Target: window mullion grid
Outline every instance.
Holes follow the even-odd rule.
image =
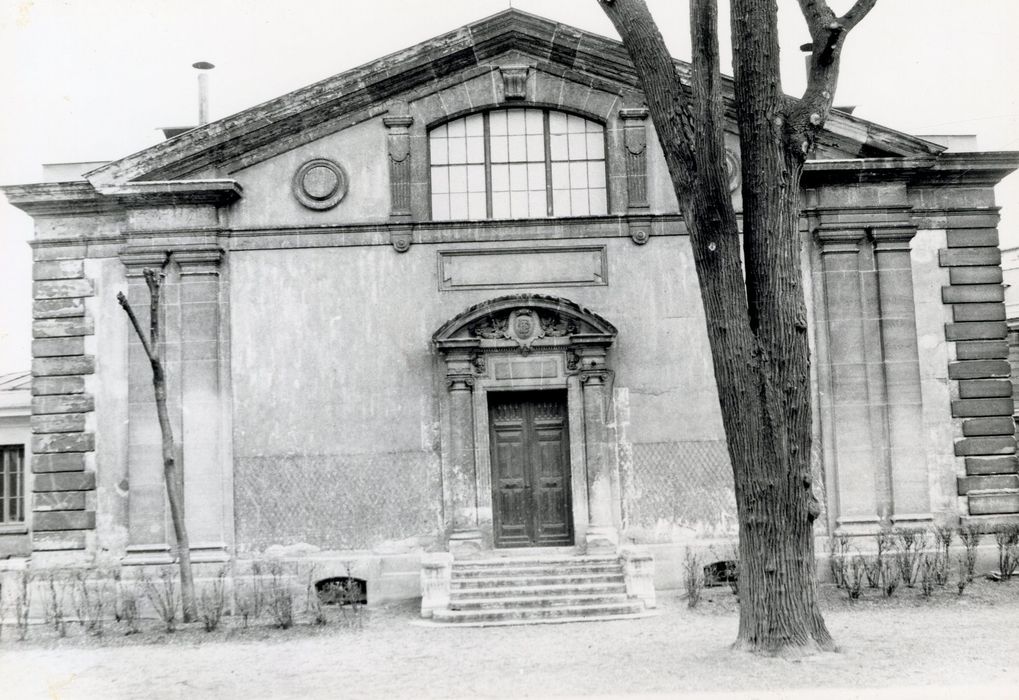
[[[545,170],[546,200],[547,216],[551,218],[554,214],[553,207],[552,184],[551,152],[550,143],[550,121],[549,112],[546,108],[543,113],[544,164]]]
[[[486,216],[489,220],[493,218],[492,168],[491,151],[491,147],[490,112],[483,112],[483,119],[484,156],[485,166],[486,206]]]
[[[0,448],[0,523],[5,523],[9,521],[9,513],[12,509],[11,502],[11,494],[8,493],[9,487],[9,456],[11,451],[6,448]]]

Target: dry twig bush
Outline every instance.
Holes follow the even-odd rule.
[[[276,628],[287,629],[294,625],[294,597],[285,568],[281,562],[273,562],[268,566],[269,582],[268,601],[270,613]]]
[[[32,576],[29,571],[24,570],[19,573],[17,584],[15,591],[15,623],[19,641],[25,641],[28,635],[29,623],[29,615],[31,600],[31,585]]]
[[[977,558],[977,552],[982,535],[978,525],[974,524],[965,524],[959,527],[959,536],[965,548],[965,557],[967,577],[970,583],[974,577]]]
[[[199,614],[206,632],[214,632],[219,626],[226,607],[227,598],[226,591],[226,570],[221,568],[211,583],[204,584],[200,592],[198,599]]]
[[[178,617],[179,597],[177,590],[177,585],[174,571],[169,567],[161,567],[158,579],[154,580],[147,575],[143,573],[140,579],[143,591],[155,610],[158,616],[163,622],[167,632],[175,632]]]
[[[1007,580],[1011,578],[1019,566],[1019,524],[1005,524],[997,527],[994,532],[994,536],[998,549],[998,571],[1002,580]]]
[[[700,602],[704,585],[703,573],[700,558],[688,548],[685,550],[684,563],[684,581],[688,608],[695,608]]]

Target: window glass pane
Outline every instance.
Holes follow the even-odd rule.
[[[511,215],[514,219],[528,216],[527,208],[528,194],[525,190],[520,192],[511,192]]]
[[[568,155],[567,138],[565,134],[553,134],[550,135],[550,156],[553,161],[560,160],[568,160]]]
[[[526,137],[522,135],[511,135],[509,138],[509,160],[519,162],[527,160],[526,147]]]
[[[483,136],[483,115],[479,113],[465,117],[465,128],[467,136],[475,136],[479,137]]]
[[[447,139],[443,138],[433,138],[430,142],[430,155],[432,164],[440,165],[448,163],[447,146]]]
[[[484,163],[484,141],[483,137],[467,137],[467,162],[472,163]]]
[[[509,201],[509,192],[493,192],[493,218],[510,218]]]
[[[465,120],[461,118],[461,119],[454,120],[447,123],[448,133],[449,137],[461,137],[465,136]]]
[[[523,191],[527,189],[527,164],[513,164],[508,167],[510,167],[510,189],[513,191]]]
[[[466,182],[466,166],[449,166],[449,191],[452,193],[462,193],[467,191]]]
[[[592,188],[605,188],[605,167],[603,162],[599,161],[590,161],[587,163],[588,179],[588,186]]]
[[[449,220],[449,215],[448,196],[444,194],[432,194],[432,216],[433,220]]]
[[[580,190],[574,189],[570,191],[571,195],[571,203],[572,215],[577,216],[587,215],[589,213],[588,198],[588,192],[586,189]]]
[[[594,121],[586,120],[586,131],[589,133],[603,133],[604,130],[602,125]]]
[[[539,190],[545,193],[546,183],[544,162],[540,163],[532,163],[527,165],[528,183],[527,187],[530,191]]]
[[[607,205],[606,190],[602,188],[590,189],[590,214],[595,215],[602,215],[607,214]]]
[[[467,190],[471,192],[485,192],[485,170],[484,165],[472,165],[467,167]]]
[[[544,189],[529,192],[529,216],[534,217],[540,217],[547,216],[547,206],[546,193]]]
[[[449,205],[450,219],[455,220],[469,219],[468,211],[467,194],[449,194],[450,203]]]
[[[570,191],[567,189],[553,189],[553,215],[559,217],[571,215],[570,198]]]
[[[570,185],[571,189],[585,188],[588,186],[587,173],[587,163],[583,162],[572,162],[569,164],[570,170]],[[452,174],[451,176],[451,188],[452,186]]]
[[[474,219],[482,219],[487,216],[486,205],[486,195],[484,191],[482,182],[482,191],[478,192],[473,192],[468,195],[469,218]]]
[[[490,131],[493,136],[506,134],[506,111],[494,111],[489,113]]]
[[[604,140],[603,135],[600,131],[597,133],[589,133],[586,135],[587,147],[587,157],[593,159],[600,159],[604,158]]]
[[[493,136],[491,139],[491,156],[492,162],[504,162],[508,161],[508,142],[506,136]]]
[[[452,164],[460,164],[466,162],[466,141],[462,138],[451,138],[449,141],[449,162]]]
[[[586,149],[586,136],[583,134],[574,134],[572,133],[568,135],[569,153],[569,157],[574,160],[587,158]],[[451,144],[451,162],[460,162],[458,161],[453,161],[452,141]]]
[[[528,109],[526,112],[526,134],[537,134],[539,135],[543,133],[543,126],[542,111],[537,109]]]
[[[542,134],[538,134],[536,135],[529,135],[526,137],[527,141],[527,158],[531,161],[544,161],[544,139]]]
[[[445,138],[447,134],[447,126],[448,125],[444,124],[433,129],[430,133],[431,137],[436,138]]]
[[[567,115],[561,112],[551,111],[549,115],[549,129],[551,134],[565,134],[567,130]]]
[[[506,111],[507,119],[507,133],[511,135],[521,135],[525,133],[525,123],[524,110],[520,109],[515,109]]]
[[[509,191],[509,165],[499,165],[493,164],[491,169],[492,175],[492,188],[493,192]]]
[[[567,115],[567,130],[569,134],[581,133],[585,132],[585,120],[580,117],[573,115]]]
[[[552,185],[553,189],[569,189],[570,185],[569,174],[569,163],[551,163],[552,179]]]
[[[448,180],[448,168],[444,167],[432,167],[432,193],[444,193],[448,192],[449,183]]]

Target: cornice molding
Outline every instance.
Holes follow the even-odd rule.
[[[0,187],[10,204],[34,217],[47,216],[75,216],[111,213],[130,208],[173,205],[203,205],[220,206],[232,203],[241,197],[243,187],[234,180],[210,180],[150,181],[135,182],[119,185],[104,186],[98,189],[88,182],[36,183]]]

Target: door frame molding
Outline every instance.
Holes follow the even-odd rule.
[[[615,439],[609,419],[612,374],[607,356],[618,330],[605,319],[571,301],[557,297],[522,294],[497,298],[471,307],[442,326],[432,337],[439,361],[437,379],[445,381],[447,391],[439,391],[440,402],[443,520],[447,540],[453,556],[466,558],[494,548],[491,456],[488,410],[488,392],[558,389],[566,391],[570,449],[571,506],[575,543],[593,551],[616,547],[619,522],[605,523],[604,512],[614,513],[612,484],[618,484]]]

